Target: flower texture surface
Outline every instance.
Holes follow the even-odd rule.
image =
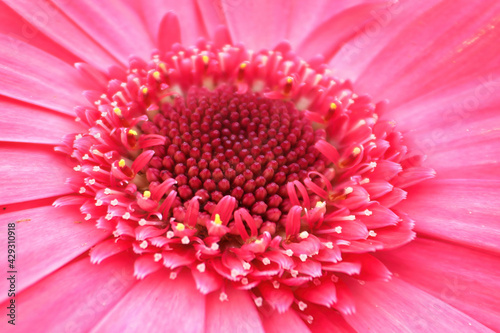
[[[299,1],[189,1],[182,4],[161,0],[144,3],[129,1],[104,3],[59,1],[30,4],[26,1],[3,1],[0,30],[2,78],[0,85],[2,172],[2,223],[15,223],[18,277],[15,297],[3,295],[4,309],[15,299],[18,309],[16,324],[23,330],[87,332],[158,331],[207,332],[430,332],[491,332],[500,329],[498,266],[500,234],[498,219],[498,130],[500,126],[498,89],[497,23],[500,11],[495,1],[470,2],[432,1],[423,5],[408,1],[343,1],[336,4],[318,0],[314,7]],[[6,330],[14,326],[4,319]]]

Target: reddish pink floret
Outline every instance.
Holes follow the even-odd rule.
[[[309,65],[297,57],[285,43],[272,51],[251,52],[240,45],[218,47],[202,41],[196,47],[184,48],[176,43],[165,56],[155,52],[148,62],[132,56],[128,72],[113,70],[107,91],[85,93],[95,107],[76,107],[77,119],[88,126],[88,132],[68,137],[61,148],[75,160],[76,175],[68,181],[79,195],[59,199],[54,205],[79,204],[86,220],[95,221],[98,228],[109,230],[112,236],[91,250],[91,261],[97,263],[117,253],[128,251],[135,257],[135,276],[140,279],[160,269],[168,269],[173,279],[183,270],[189,269],[199,290],[205,294],[219,290],[223,302],[227,285],[251,291],[257,306],[270,306],[282,313],[292,306],[308,316],[308,309],[317,305],[334,308],[347,315],[355,309],[343,280],[348,276],[361,280],[388,280],[391,274],[371,252],[400,246],[414,239],[413,223],[406,215],[390,208],[406,197],[405,187],[434,176],[433,171],[420,165],[421,158],[410,154],[392,123],[380,119],[384,103],[374,104],[369,97],[355,94],[348,83],[337,80],[321,65]]]

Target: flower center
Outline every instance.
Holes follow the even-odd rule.
[[[412,220],[391,208],[406,197],[404,187],[433,176],[433,171],[420,166],[420,158],[411,158],[392,122],[378,120],[385,103],[373,104],[369,98],[353,93],[349,83],[332,78],[324,65],[310,65],[301,60],[284,43],[273,51],[253,52],[227,45],[219,49],[210,43],[200,42],[196,47],[186,48],[176,45],[165,56],[154,53],[149,63],[132,56],[127,72],[113,68],[107,92],[85,92],[93,107],[76,107],[77,119],[88,126],[88,132],[66,137],[63,150],[75,160],[75,176],[68,181],[79,195],[58,199],[54,205],[78,204],[86,220],[95,220],[97,227],[110,231],[110,239],[96,246],[91,252],[91,260],[96,263],[124,250],[136,257],[135,276],[142,278],[160,269],[168,269],[172,279],[183,269],[189,269],[199,290],[204,293],[219,291],[221,302],[227,299],[224,289],[229,285],[251,291],[257,306],[269,305],[282,312],[292,306],[303,312],[312,304],[336,308],[343,313],[352,313],[353,307],[343,281],[347,279],[389,279],[390,273],[370,252],[397,247],[413,239]],[[336,289],[344,296],[338,299]]]
[[[188,92],[186,98],[177,98],[173,104],[166,103],[152,121],[142,123],[142,131],[146,134],[158,134],[165,137],[165,145],[154,147],[154,155],[144,171],[151,186],[156,186],[163,181],[175,178],[179,200],[173,212],[176,220],[184,222],[186,211],[190,206],[185,204],[193,199],[198,201],[200,211],[197,218],[197,225],[208,224],[216,206],[224,196],[229,195],[237,201],[237,206],[246,208],[256,222],[256,227],[262,228],[274,234],[277,228],[276,224],[290,208],[286,184],[306,177],[308,171],[324,170],[324,164],[313,145],[320,139],[324,139],[324,131],[314,131],[310,120],[297,110],[293,103],[274,100],[251,93],[238,94],[233,86],[220,86],[213,91],[193,86]]]

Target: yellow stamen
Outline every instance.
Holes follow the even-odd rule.
[[[163,72],[166,72],[166,67],[165,63],[161,63],[160,62],[159,67]]]
[[[160,72],[156,71],[154,73],[153,71],[153,76],[156,80],[160,80]]]
[[[315,208],[321,208],[325,206],[327,204],[324,202],[318,201],[315,206]]]
[[[118,164],[119,166],[119,167],[123,168],[126,164],[125,160],[123,159],[121,159]]]
[[[208,65],[209,61],[209,57],[207,55],[203,55],[202,57],[202,61],[203,61],[205,65]]]
[[[149,93],[148,92],[148,88],[146,87],[145,87],[142,89],[142,93],[145,94]]]
[[[247,63],[241,63],[240,65],[240,69],[245,69],[247,67]]]
[[[136,136],[139,134],[134,130],[132,129],[129,129],[128,134],[130,134]]]
[[[357,156],[361,151],[362,150],[358,147],[355,147],[353,150],[352,154],[355,156]]]
[[[292,84],[293,82],[293,78],[291,77],[287,77],[287,84]]]
[[[222,225],[222,220],[221,222],[220,216],[221,215],[217,214],[215,216],[214,224],[218,225]]]
[[[337,106],[336,103],[332,102],[330,105],[330,109],[332,110],[336,110]]]
[[[147,190],[145,192],[144,190],[143,197],[148,198],[152,197],[151,196],[151,192]]]
[[[122,116],[122,113],[120,108],[116,107],[113,109],[113,110],[116,115],[121,116]]]
[[[185,229],[185,225],[181,223],[179,223],[176,225],[176,229],[179,231],[184,231]]]

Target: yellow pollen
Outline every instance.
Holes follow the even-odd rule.
[[[354,156],[358,155],[361,151],[362,150],[358,147],[356,147],[352,150],[354,151],[352,152]]]
[[[159,66],[160,69],[165,72],[166,71],[166,67],[165,63],[160,63]]]
[[[325,206],[327,204],[324,202],[318,201],[315,206],[315,208],[321,208]]]
[[[202,58],[202,60],[206,66],[209,62],[209,57],[205,55],[203,55]]]
[[[185,229],[185,225],[181,223],[179,223],[176,225],[176,229],[179,231],[184,231]]]
[[[160,72],[156,71],[154,72],[153,73],[153,77],[157,80],[161,79],[160,78]]]
[[[291,77],[287,77],[287,82],[288,84],[292,84],[293,82],[293,78]]]
[[[121,110],[117,107],[116,106],[113,110],[116,115],[121,116],[122,116],[122,114]]]
[[[119,166],[119,167],[123,168],[126,164],[125,160],[123,159],[121,159],[118,164]]]
[[[136,136],[139,134],[135,131],[136,130],[131,129],[128,131],[128,135],[129,134]]]
[[[221,222],[220,216],[221,215],[217,214],[215,216],[214,224],[218,225],[222,225],[222,220]]]
[[[143,196],[143,197],[148,198],[152,197],[151,196],[151,192],[149,191],[144,191]]]
[[[148,88],[146,87],[145,87],[142,89],[142,93],[145,94],[149,93],[148,92]]]
[[[240,69],[245,69],[247,66],[247,64],[245,63],[241,63],[240,65]]]
[[[330,109],[334,110],[338,107],[337,106],[336,104],[332,102],[330,105]]]
[[[260,244],[264,241],[261,239],[256,239],[254,243],[259,244]]]

